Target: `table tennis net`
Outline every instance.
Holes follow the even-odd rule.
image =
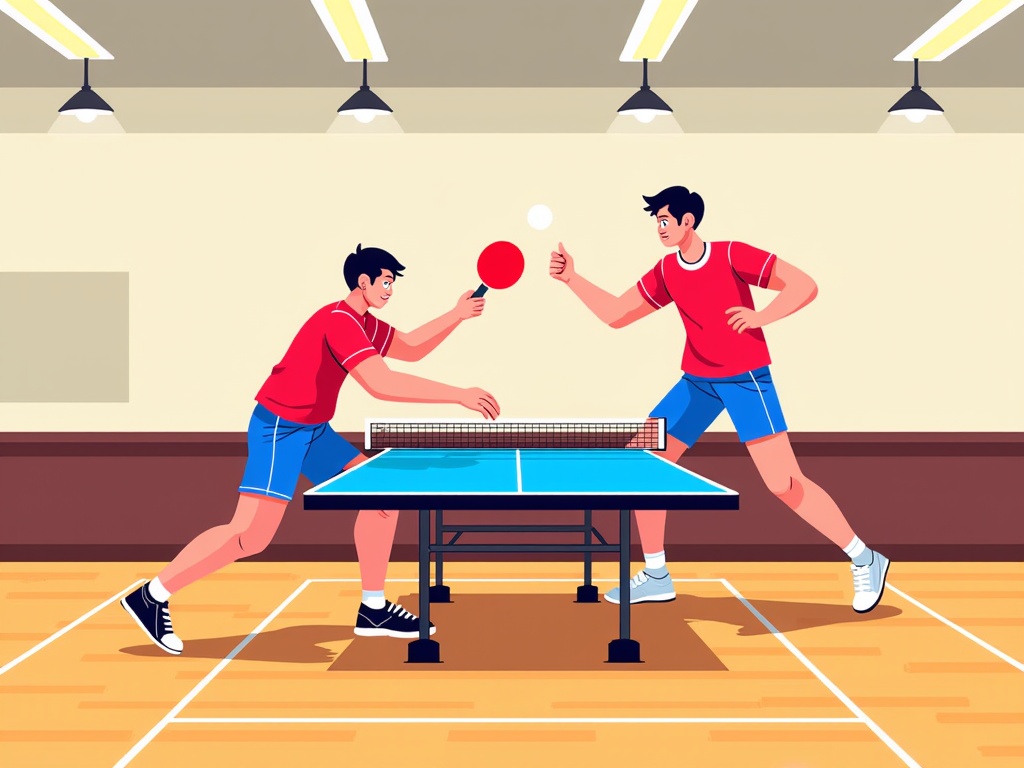
[[[425,420],[367,420],[364,446],[369,450],[381,450],[389,448],[478,449],[616,449],[665,450],[665,420],[649,418],[640,420],[531,420],[465,421]]]

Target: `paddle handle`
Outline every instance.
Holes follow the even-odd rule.
[[[473,293],[472,298],[481,298],[488,289],[488,288],[485,284],[481,283],[477,290]]]

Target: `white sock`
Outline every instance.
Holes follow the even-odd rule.
[[[363,604],[372,609],[378,610],[384,608],[386,603],[383,590],[379,591],[370,591],[364,590],[362,600]]]
[[[867,548],[865,544],[855,535],[852,541],[844,548],[844,552],[854,561],[865,552]]]
[[[666,564],[665,551],[654,553],[644,553],[646,568],[654,570],[665,568]]]
[[[161,584],[159,577],[155,577],[147,584],[147,589],[151,597],[156,601],[162,603],[167,602],[172,594]]]

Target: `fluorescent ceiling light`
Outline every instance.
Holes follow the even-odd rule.
[[[661,62],[685,22],[699,0],[645,0],[620,57],[623,62],[647,60],[651,62]]]
[[[997,23],[1024,4],[1024,0],[962,0],[958,4],[908,47],[894,58],[895,61],[910,61],[917,59],[924,61],[940,61]]]
[[[368,61],[380,62],[387,61],[387,56],[365,0],[311,0],[313,6],[345,61],[351,62]]]
[[[41,40],[68,59],[113,59],[114,57],[74,22],[48,0],[0,0],[0,9]]]

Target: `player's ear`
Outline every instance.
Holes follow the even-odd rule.
[[[367,290],[370,286],[372,281],[370,281],[368,275],[364,274],[360,274],[357,282],[361,290]]]

